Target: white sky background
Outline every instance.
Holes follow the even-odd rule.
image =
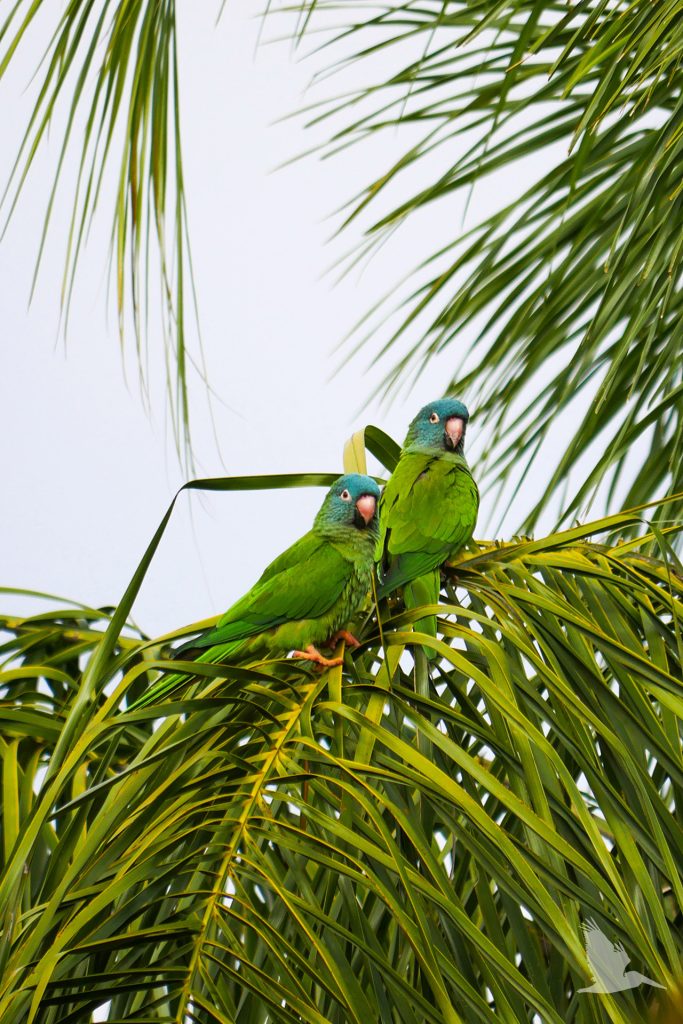
[[[354,429],[373,421],[401,441],[410,418],[423,403],[441,394],[453,370],[454,350],[431,365],[410,394],[403,393],[389,408],[365,401],[390,364],[368,373],[370,349],[329,380],[338,360],[331,350],[357,320],[435,244],[422,233],[443,230],[443,209],[429,213],[398,235],[362,275],[353,274],[338,285],[323,272],[356,240],[352,232],[327,243],[336,222],[328,216],[387,163],[392,140],[388,134],[329,162],[310,157],[275,173],[275,167],[327,135],[306,133],[298,121],[273,124],[320,94],[303,95],[314,70],[325,65],[322,57],[296,63],[286,43],[255,48],[258,29],[253,0],[230,0],[216,28],[217,5],[180,5],[180,43],[186,187],[204,347],[211,384],[227,405],[213,404],[224,465],[216,451],[201,382],[193,381],[194,446],[202,476],[301,471],[342,472],[342,443]],[[0,379],[0,413],[3,425],[2,476],[6,489],[0,507],[0,584],[56,593],[97,606],[117,603],[182,477],[164,415],[162,346],[157,329],[151,335],[152,415],[142,409],[132,345],[125,360],[128,384],[124,380],[114,316],[107,314],[107,247],[110,209],[105,208],[83,261],[66,348],[56,332],[69,193],[63,191],[35,297],[26,308],[44,209],[60,141],[56,125],[0,248],[0,294],[4,370]],[[252,583],[268,561],[308,528],[324,492],[304,490],[182,497],[134,609],[135,620],[152,636],[222,611]],[[35,50],[25,51],[0,89],[0,134],[8,143],[0,154],[0,182],[6,179],[35,93],[25,91],[40,48],[39,31]],[[472,218],[499,201],[496,182],[475,192]],[[22,611],[29,606],[14,595],[0,595],[0,609]],[[468,438],[476,467],[476,420]],[[494,515],[483,494],[482,523]],[[403,136],[394,140],[397,152],[407,144]]]

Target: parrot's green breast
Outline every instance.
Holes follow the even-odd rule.
[[[269,635],[260,638],[263,649],[283,655],[294,649],[304,649],[310,644],[317,646],[324,643],[335,633],[346,625],[364,603],[371,587],[374,558],[374,541],[371,546],[366,543],[363,557],[353,557],[351,550],[340,554],[348,563],[348,578],[338,597],[329,609],[318,617],[287,622],[273,629]]]
[[[380,537],[377,554],[381,582],[380,596],[434,570],[456,554],[471,539],[476,524],[479,502],[478,489],[463,455],[445,451],[437,452],[408,449],[404,450],[382,496],[380,508]]]

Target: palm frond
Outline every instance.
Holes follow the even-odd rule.
[[[582,924],[592,918],[646,974],[672,989],[680,966],[683,837],[678,814],[683,776],[680,745],[683,576],[667,545],[675,530],[619,542],[629,523],[657,514],[653,505],[542,538],[477,543],[446,573],[436,640],[413,631],[426,609],[365,611],[353,627],[364,643],[343,665],[317,675],[288,660],[237,667],[198,664],[184,695],[143,710],[129,711],[142,689],[177,665],[167,658],[169,642],[195,626],[152,640],[124,625],[169,515],[163,521],[120,605],[112,613],[63,604],[31,617],[2,617],[2,830],[0,1016],[4,1024],[90,1024],[94,1012],[112,1024],[213,1024],[423,1022],[645,1022],[654,990],[606,996],[598,1007],[577,990],[591,981]],[[328,482],[322,475],[195,482],[216,489]],[[367,427],[370,450],[396,457],[389,437]],[[436,664],[421,656],[424,644],[438,649]]]
[[[355,335],[392,363],[383,383],[386,393],[415,378],[438,353],[451,353],[452,376],[447,390],[469,397],[479,423],[490,427],[491,441],[485,456],[488,483],[515,491],[533,466],[554,466],[540,499],[526,510],[525,528],[532,528],[552,497],[561,502],[560,522],[580,513],[598,490],[603,509],[611,506],[616,493],[625,508],[683,488],[683,345],[681,339],[681,188],[683,129],[680,59],[683,34],[676,0],[581,0],[575,2],[429,0],[363,7],[322,0],[315,5],[319,26],[334,23],[326,54],[333,71],[363,74],[367,84],[314,108],[308,123],[330,122],[328,153],[381,136],[405,141],[402,152],[349,203],[344,226],[361,225],[364,239],[357,258],[373,252],[398,228],[439,204],[443,245],[424,233],[422,259],[397,300],[395,291]],[[458,224],[462,204],[480,187],[493,199],[494,210],[467,229]],[[573,416],[571,432],[553,432],[564,411]],[[627,461],[636,444],[639,461]]]
[[[505,174],[504,202],[468,230],[455,227],[435,252],[428,249],[382,334],[373,318],[370,332],[384,354],[396,353],[384,387],[412,380],[428,360],[447,349],[455,354],[450,390],[466,393],[492,436],[486,459],[488,482],[513,490],[540,458],[554,460],[554,472],[525,522],[532,526],[552,495],[561,503],[561,522],[585,508],[597,490],[605,508],[617,492],[624,508],[683,487],[681,346],[679,328],[681,125],[679,57],[683,42],[675,0],[652,4],[647,0],[582,0],[567,7],[563,2],[431,0],[372,6],[322,1],[303,4],[299,35],[324,24],[327,11],[337,20],[338,69],[359,64],[369,68],[369,84],[313,111],[311,122],[334,118],[329,152],[395,130],[409,138],[404,153],[379,172],[349,207],[345,223],[368,217],[363,252],[370,252],[398,227],[437,201],[444,209],[443,223],[457,221],[453,198],[465,197],[482,181]],[[112,253],[121,331],[129,317],[143,366],[150,301],[160,299],[169,367],[168,386],[178,446],[188,442],[188,368],[201,357],[189,355],[187,298],[190,273],[179,118],[175,4],[109,1],[99,5],[73,0],[58,14],[45,3],[18,0],[0,23],[0,76],[26,46],[38,15],[54,18],[54,33],[37,71],[38,97],[4,202],[11,214],[52,120],[61,116],[66,127],[44,221],[47,230],[68,151],[80,152],[62,294],[67,309],[88,227],[97,206],[113,208]],[[558,413],[570,409],[577,427],[567,442],[552,435]],[[641,472],[627,459],[636,442],[647,469]],[[118,169],[114,194],[108,197],[107,167]],[[149,279],[151,242],[158,257],[156,279]],[[530,164],[532,158],[549,164],[542,175]],[[335,68],[330,45],[322,51]]]
[[[176,445],[189,458],[188,373],[193,364],[201,375],[200,353],[191,354],[188,345],[188,294],[193,305],[181,144],[175,0],[157,2],[108,0],[96,5],[88,0],[71,0],[65,5],[18,0],[0,20],[0,78],[32,42],[32,27],[42,19],[53,26],[45,54],[35,60],[37,97],[4,198],[5,215],[13,214],[36,157],[54,120],[63,135],[51,191],[48,197],[36,268],[37,275],[50,222],[69,157],[76,156],[77,176],[65,186],[74,192],[61,292],[65,331],[76,277],[90,225],[97,209],[103,205],[112,215],[111,258],[121,340],[132,327],[144,390],[150,304],[158,302],[168,368],[167,388]]]

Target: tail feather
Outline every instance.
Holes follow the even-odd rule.
[[[449,554],[447,550],[442,551],[410,552],[392,556],[391,564],[378,570],[380,584],[378,590],[378,598],[382,599],[400,587],[406,588],[420,578],[431,579],[435,572],[433,588],[428,592],[434,595],[434,600],[438,599],[440,566]]]
[[[190,682],[193,678],[192,671],[186,671],[162,675],[148,690],[131,705],[130,711],[140,710],[169,696],[181,686]],[[192,660],[209,664],[218,664],[229,659],[242,646],[242,642],[238,641],[214,646],[201,652]],[[174,658],[182,657],[184,653],[193,649],[193,642],[190,641],[174,651]]]
[[[440,586],[440,573],[437,569],[406,584],[404,588],[404,600],[407,608],[412,609],[425,605],[438,603]],[[414,629],[431,637],[436,637],[436,616],[431,615],[414,622]],[[437,654],[433,651],[427,649],[426,653],[429,658],[434,658]]]
[[[152,686],[144,693],[130,706],[129,711],[135,711],[143,709],[158,701],[168,696],[178,688],[181,684],[186,683],[193,677],[188,673],[176,673],[169,675],[166,674],[154,682]]]

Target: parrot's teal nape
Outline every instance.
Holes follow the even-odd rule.
[[[196,651],[195,660],[215,664],[283,656],[293,650],[293,656],[327,666],[341,664],[342,658],[326,658],[317,647],[334,644],[340,636],[355,646],[358,642],[343,629],[365,601],[370,589],[374,565],[374,554],[379,534],[378,521],[379,487],[370,477],[359,474],[348,474],[339,478],[329,490],[310,530],[270,564],[250,590],[227,611],[213,628],[179,648],[174,654],[192,657]],[[189,678],[186,672],[159,679],[133,707],[143,707],[169,694]]]

